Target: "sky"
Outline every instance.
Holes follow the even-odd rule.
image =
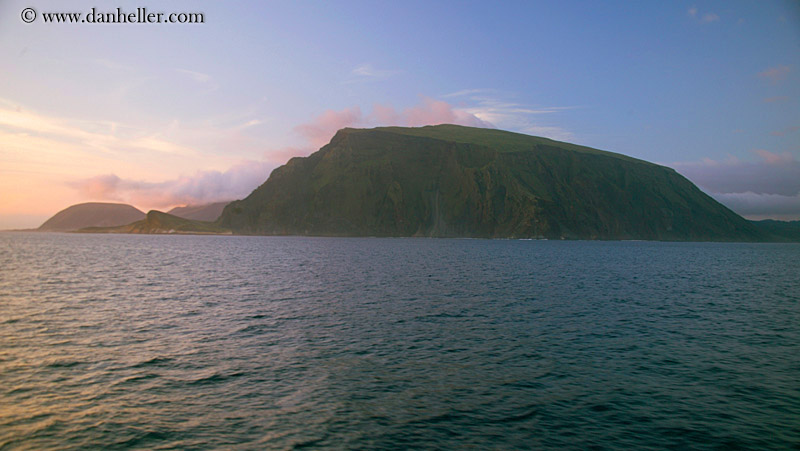
[[[467,1],[242,1],[0,0],[0,229],[37,227],[56,212],[78,202],[98,201],[130,203],[143,211],[243,198],[291,157],[308,155],[326,143],[339,128],[449,123],[496,128],[572,142],[671,166],[728,207],[748,218],[800,219],[800,1],[519,1],[489,2]],[[113,12],[202,13],[204,23],[45,23],[47,12],[77,12],[84,18],[94,9],[98,13]]]

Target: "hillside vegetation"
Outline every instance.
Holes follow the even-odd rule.
[[[308,157],[294,158],[271,174],[268,180],[245,199],[228,204],[216,223],[237,233],[286,235],[534,238],[759,241],[765,237],[757,228],[707,195],[674,170],[623,155],[557,141],[498,130],[442,125],[417,128],[390,127],[340,130],[328,145]]]

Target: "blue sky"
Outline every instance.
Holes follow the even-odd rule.
[[[0,228],[36,226],[59,209],[81,201],[122,201],[146,209],[243,197],[290,157],[314,152],[341,126],[414,125],[447,122],[488,126],[564,140],[625,154],[673,167],[740,214],[753,218],[800,219],[800,3],[792,1],[661,2],[312,2],[92,1],[4,0],[0,5]],[[203,12],[204,24],[55,24],[42,22],[43,12],[89,12],[93,6],[99,11],[135,11],[139,6],[155,12]],[[29,6],[39,13],[30,25],[21,21],[21,11]]]

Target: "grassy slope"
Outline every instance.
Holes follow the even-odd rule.
[[[415,128],[403,127],[379,127],[371,130],[404,135],[430,138],[452,142],[484,146],[500,152],[513,152],[528,151],[535,147],[542,146],[555,146],[565,150],[597,155],[603,155],[630,161],[652,164],[648,162],[620,154],[550,139],[494,129],[477,128],[448,124],[433,126],[427,126]],[[344,129],[348,131],[367,131],[362,129]]]
[[[349,129],[340,130],[330,143],[307,158],[296,158],[274,171],[268,180],[245,199],[228,205],[218,223],[239,233],[323,235],[497,237],[535,237],[589,239],[720,240],[759,240],[764,238],[755,227],[708,196],[671,169],[618,154],[509,132],[447,125],[416,128],[387,127],[367,130]]]

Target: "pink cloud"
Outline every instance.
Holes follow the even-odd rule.
[[[758,74],[759,77],[768,81],[772,84],[776,84],[781,81],[784,80],[791,71],[791,68],[788,66],[782,65],[766,69]]]
[[[770,134],[774,136],[779,136],[781,137],[794,132],[800,131],[800,126],[791,126],[793,127],[784,128],[786,129],[771,132]]]
[[[378,123],[385,125],[399,125],[404,124],[404,121],[400,114],[396,111],[394,107],[385,105],[377,104],[373,106],[372,115],[372,119]]]
[[[768,97],[763,99],[764,104],[765,103],[780,103],[785,102],[789,100],[789,96],[775,96],[771,97]]]
[[[425,97],[420,104],[404,110],[399,119],[404,123],[398,125],[414,126],[435,125],[448,123],[476,127],[491,128],[491,124],[481,120],[472,114],[457,109],[445,101],[437,100]]]
[[[266,179],[269,174],[277,165],[271,162],[248,161],[239,164],[223,172],[217,171],[202,171],[190,176],[184,176],[161,182],[149,182],[137,180],[123,179],[114,174],[102,175],[70,183],[86,199],[97,200],[111,200],[125,202],[147,209],[154,208],[164,208],[179,205],[195,205],[243,198]]]
[[[154,208],[164,208],[179,205],[195,205],[243,198],[267,179],[272,169],[296,156],[305,156],[328,143],[337,130],[347,127],[369,127],[383,125],[419,126],[449,123],[479,127],[493,127],[490,123],[484,121],[443,101],[423,97],[418,105],[399,111],[390,106],[375,105],[370,115],[365,117],[358,106],[337,111],[329,110],[309,122],[297,126],[294,130],[307,141],[308,146],[291,147],[265,152],[263,161],[247,161],[224,171],[206,171],[161,182],[150,182],[120,178],[114,174],[101,175],[71,183],[87,200],[112,200],[130,203],[145,209]]]
[[[786,152],[779,154],[773,153],[763,149],[757,149],[752,151],[759,156],[768,164],[777,164],[790,163],[795,162],[794,157],[790,153]]]
[[[313,148],[318,148],[328,143],[337,130],[347,127],[401,126],[415,127],[429,125],[436,125],[445,123],[485,128],[493,128],[492,124],[482,120],[472,114],[457,108],[447,102],[426,97],[422,97],[417,105],[398,111],[393,106],[375,104],[370,115],[364,116],[358,106],[337,111],[333,110],[328,110],[310,122],[295,127],[295,131],[305,138]]]
[[[121,181],[119,177],[113,174],[102,175],[83,180],[79,182],[75,186],[83,195],[93,199],[106,200],[121,200],[117,195],[117,191]]]
[[[710,12],[700,15],[697,6],[692,6],[687,10],[687,14],[693,19],[703,23],[708,23],[720,20],[720,18],[716,13]]]
[[[339,111],[328,110],[311,122],[299,125],[294,130],[307,139],[312,146],[318,148],[328,143],[330,139],[336,131],[343,128],[356,126],[362,123],[363,119],[360,107],[356,106]]]
[[[399,112],[390,106],[380,105],[374,105],[371,120],[378,125],[418,126],[447,124],[452,124],[486,128],[495,128],[492,124],[482,120],[472,114],[457,108],[447,102],[426,97],[423,97],[419,104]]]

